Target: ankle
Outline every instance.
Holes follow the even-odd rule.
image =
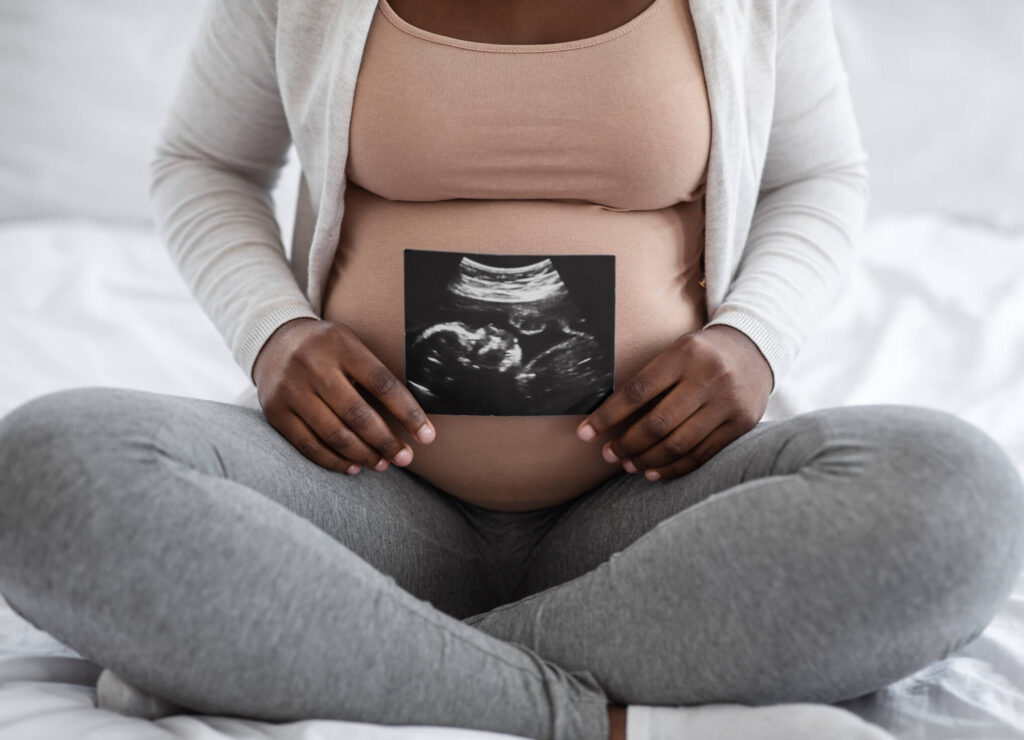
[[[627,708],[623,705],[608,704],[609,732],[609,740],[626,740],[626,714]]]

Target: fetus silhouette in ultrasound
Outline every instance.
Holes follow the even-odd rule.
[[[405,383],[427,413],[508,416],[585,414],[596,408],[612,391],[614,380],[614,255],[513,256],[405,249],[404,253],[405,305]]]

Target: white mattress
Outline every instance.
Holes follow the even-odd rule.
[[[924,215],[884,217],[869,223],[862,245],[863,257],[832,312],[827,315],[770,402],[767,419],[827,406],[872,403],[911,403],[941,408],[958,414],[984,428],[1006,448],[1024,471],[1024,291],[1017,282],[1024,271],[1024,235],[1005,234]],[[36,395],[73,386],[111,385],[228,401],[249,385],[217,334],[187,291],[155,236],[146,229],[81,221],[17,221],[0,224],[0,415]],[[449,729],[378,726],[322,720],[277,724],[226,717],[176,716],[149,723],[94,708],[94,682],[100,668],[22,620],[0,602],[0,737],[22,738],[91,737],[114,738],[344,738],[354,740],[425,740],[437,738],[476,740],[509,736]],[[995,740],[1024,737],[1024,582],[1021,578],[1011,598],[982,636],[950,657],[866,698],[843,705],[905,740]]]

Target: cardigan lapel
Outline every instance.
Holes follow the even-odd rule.
[[[705,299],[708,319],[712,317],[714,310],[721,301],[727,261],[722,259],[721,247],[731,242],[733,223],[722,206],[733,201],[735,196],[737,158],[724,145],[734,137],[738,112],[738,103],[736,71],[729,63],[733,37],[728,28],[730,18],[727,9],[730,4],[712,0],[690,0],[690,8],[699,45],[711,114],[711,134],[706,193],[704,266],[706,282]]]
[[[306,276],[307,297],[316,312],[322,316],[323,288],[338,244],[344,211],[349,130],[358,74],[368,33],[377,5],[377,0],[347,0],[338,3],[311,2],[300,3],[302,12],[291,19],[293,26],[283,34],[301,43],[300,57],[313,53],[323,56],[317,65],[318,73],[311,79],[300,71],[295,77],[295,96],[291,109],[295,111],[297,130],[295,141],[304,172],[296,218],[293,254],[307,263]],[[320,164],[319,170],[306,171],[306,162]],[[302,202],[303,192],[309,201]]]

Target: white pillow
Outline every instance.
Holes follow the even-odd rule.
[[[0,5],[0,99],[4,108],[0,121],[0,219],[59,216],[141,220],[149,219],[148,165],[165,108],[175,88],[205,4],[204,0],[175,0],[171,3],[143,0],[1,0]]]
[[[930,210],[1006,229],[1024,228],[1024,1],[1018,0],[988,0],[979,3],[960,0],[834,0],[836,25],[872,175],[872,214]]]
[[[199,26],[206,0],[88,0],[0,0],[0,99],[4,108],[0,121],[0,220],[46,217],[85,217],[109,220],[150,222],[149,169],[157,136]],[[285,244],[290,244],[299,173],[294,153],[274,195]]]

